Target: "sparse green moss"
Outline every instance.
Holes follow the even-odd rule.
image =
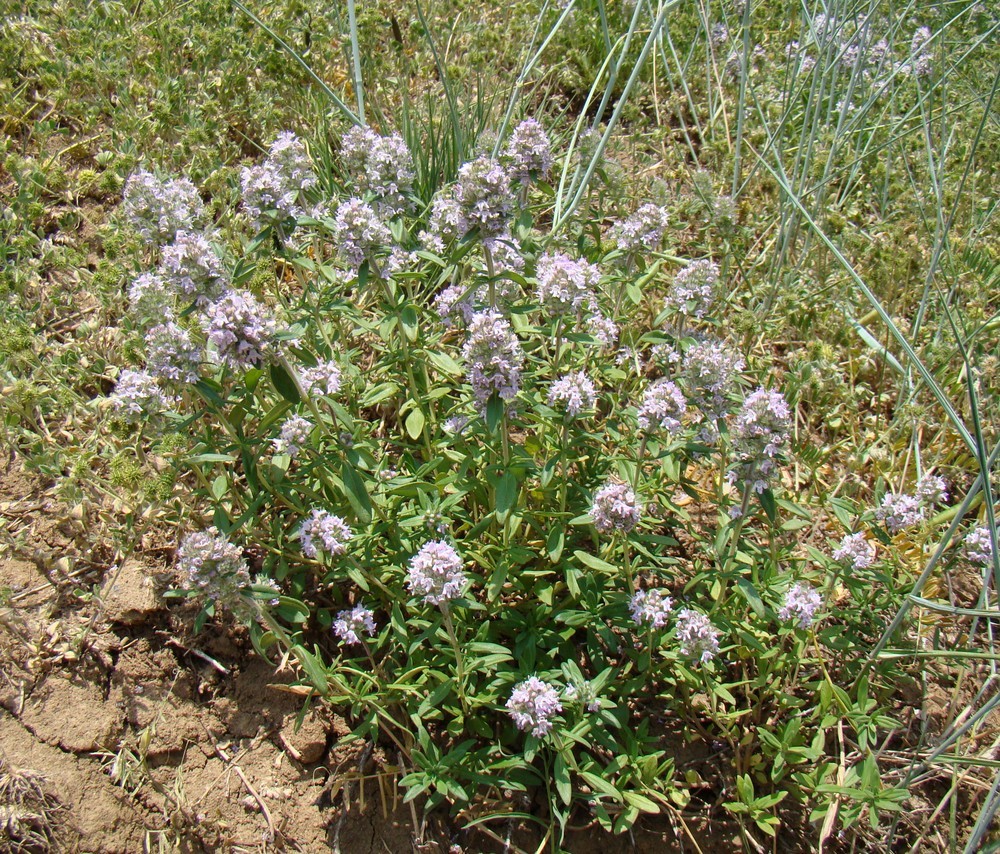
[[[106,258],[100,261],[91,278],[91,288],[93,293],[102,295],[105,300],[112,296],[118,297],[126,283],[127,275],[124,266]]]
[[[124,185],[124,179],[115,171],[108,170],[101,175],[97,185],[98,192],[102,195],[114,195],[121,191]]]
[[[47,191],[52,194],[61,195],[70,185],[70,177],[62,167],[53,165],[49,170],[45,178],[45,186]]]
[[[109,464],[110,482],[115,486],[125,488],[134,491],[143,483],[145,476],[144,468],[133,455],[120,454],[111,459]]]
[[[97,185],[100,178],[100,173],[93,169],[84,169],[77,173],[76,178],[76,190],[78,194],[84,196],[92,194],[97,189]]]

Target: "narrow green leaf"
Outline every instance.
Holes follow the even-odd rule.
[[[364,124],[316,73],[300,55],[239,0],[233,0],[236,7],[249,17],[298,63],[307,74],[311,77],[346,118],[354,124],[359,125]]]
[[[746,600],[756,615],[762,619],[765,617],[765,606],[758,592],[752,583],[748,579],[741,578],[737,580],[737,588]]]
[[[857,514],[857,509],[852,503],[840,498],[834,498],[829,502],[831,508],[839,521],[845,529],[852,530],[855,523],[854,519]]]
[[[412,342],[416,341],[419,334],[419,328],[417,312],[413,305],[406,305],[402,310],[400,314],[400,322],[407,339]]]
[[[973,454],[977,453],[977,446],[963,420],[956,411],[949,398],[926,365],[920,358],[890,314],[833,241],[815,221],[791,186],[780,162],[773,166],[758,155],[759,162],[774,178],[785,195],[814,233],[837,260],[881,319],[909,361],[918,372],[968,448]]]
[[[487,426],[490,431],[495,433],[503,418],[505,407],[504,401],[495,393],[488,399],[486,410],[486,420]]]
[[[418,715],[422,718],[427,717],[434,710],[438,709],[446,698],[452,693],[453,684],[450,680],[444,682],[437,687],[432,693],[428,695],[418,708]]]
[[[302,667],[313,686],[319,693],[325,696],[329,689],[327,673],[318,658],[301,645],[296,645],[291,648],[292,653]]]
[[[386,382],[375,386],[367,391],[357,403],[362,407],[371,407],[392,397],[398,392],[400,387],[393,383]]]
[[[766,489],[758,495],[760,503],[772,525],[776,522],[777,510],[774,495],[771,489]]]
[[[204,379],[201,379],[193,386],[203,398],[220,408],[224,407],[227,403],[219,393],[219,386]]]
[[[566,805],[570,804],[572,796],[572,789],[569,770],[565,761],[561,754],[557,754],[555,758],[553,769],[557,792],[561,801]]]
[[[517,489],[517,480],[512,472],[507,472],[498,479],[495,489],[496,501],[496,510],[497,516],[500,521],[504,521],[507,515],[516,503],[518,490]]]
[[[618,567],[584,551],[576,550],[573,555],[586,566],[599,571],[609,573],[618,573]]]
[[[625,791],[623,794],[625,802],[641,812],[652,814],[658,814],[660,810],[659,806],[654,802],[645,796],[635,792]]]
[[[259,435],[263,435],[275,424],[283,418],[288,411],[292,408],[292,404],[286,399],[281,399],[272,407],[260,421],[257,426]]]
[[[294,624],[303,624],[308,618],[310,613],[309,609],[305,604],[298,600],[287,596],[278,596],[278,605],[275,610],[282,620]]]
[[[595,774],[588,771],[579,771],[580,777],[597,793],[610,796],[617,802],[621,802],[624,799],[622,793],[610,783],[603,778]]]
[[[490,602],[496,601],[502,590],[507,578],[508,565],[506,560],[500,560],[491,575],[487,587],[487,597]]]
[[[210,602],[203,607],[196,616],[194,621],[193,630],[196,635],[200,633],[209,617],[214,616],[214,611],[215,607],[214,602]]]
[[[712,689],[713,693],[724,701],[732,705],[736,705],[735,697],[732,694],[725,686],[718,684],[713,684]]]
[[[558,562],[563,550],[565,542],[565,530],[561,523],[551,528],[546,538],[546,549],[550,560],[554,563]]]
[[[234,462],[236,458],[230,454],[214,453],[206,453],[192,456],[188,458],[188,462],[193,463],[200,463],[217,462],[230,464]]]
[[[372,520],[372,505],[363,481],[355,469],[345,460],[342,467],[342,478],[346,495],[360,522],[366,525]]]
[[[369,584],[362,571],[357,566],[350,566],[347,571],[348,577],[350,577],[360,589],[366,592],[370,590]]]
[[[213,524],[221,533],[228,533],[231,527],[231,522],[224,508],[222,507],[217,507],[213,514]]]
[[[852,318],[847,320],[867,346],[882,357],[891,368],[901,377],[905,375],[905,371],[902,365],[894,355],[882,344],[863,326]]]
[[[444,353],[432,351],[427,351],[427,355],[432,364],[443,373],[453,377],[457,377],[463,375],[463,368],[456,360]]]

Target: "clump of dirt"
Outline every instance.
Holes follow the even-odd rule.
[[[112,571],[100,595],[104,610],[104,616],[108,623],[130,626],[140,625],[157,613],[162,607],[162,603],[156,592],[153,572],[150,567],[137,560],[124,561],[120,569]]]

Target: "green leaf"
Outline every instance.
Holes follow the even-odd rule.
[[[554,593],[554,588],[550,583],[543,581],[535,585],[534,592],[535,596],[544,604],[550,607],[553,605]]]
[[[250,629],[250,638],[255,651],[265,659],[269,657],[268,652],[269,648],[279,643],[277,638],[271,631],[266,631],[257,624],[251,624]]]
[[[263,461],[259,473],[270,483],[275,485],[281,482],[287,473],[291,463],[291,457],[286,454],[275,454],[265,466]]]
[[[370,586],[362,571],[357,566],[350,566],[347,571],[348,576],[357,584],[359,588],[366,592],[370,591]]]
[[[210,602],[203,607],[195,617],[193,629],[195,634],[200,633],[205,623],[209,617],[214,616],[215,607],[214,602]]]
[[[567,567],[565,571],[565,578],[568,590],[575,599],[579,599],[581,594],[580,585],[580,580],[582,573],[578,569],[571,567]]]
[[[830,505],[838,520],[844,528],[849,531],[853,530],[857,510],[853,503],[843,499],[835,498],[830,500]]]
[[[503,588],[507,578],[508,565],[506,560],[500,560],[491,575],[487,587],[487,599],[491,602],[495,601],[499,596]]]
[[[561,800],[564,804],[569,805],[572,797],[572,789],[569,771],[565,761],[561,754],[557,754],[554,763],[554,774],[557,792]]]
[[[368,389],[358,402],[359,407],[366,408],[375,405],[394,396],[399,390],[399,386],[390,382],[385,382]]]
[[[626,791],[623,794],[625,802],[630,806],[642,812],[652,814],[658,814],[660,810],[659,806],[650,799],[638,793]]]
[[[518,490],[517,489],[517,480],[512,472],[507,472],[498,479],[495,489],[496,501],[496,510],[497,518],[502,522],[516,503]]]
[[[228,480],[225,474],[220,474],[213,482],[211,488],[211,494],[217,501],[222,499],[228,489]]]
[[[293,624],[302,624],[309,618],[309,608],[302,602],[293,598],[285,596],[278,596],[279,605],[275,608],[275,612],[283,621]]]
[[[411,439],[416,440],[421,436],[425,425],[425,416],[420,408],[414,407],[405,420],[405,427]]]
[[[618,834],[624,833],[628,829],[632,827],[638,819],[640,814],[639,810],[635,806],[628,805],[616,818],[613,825],[613,833]]]
[[[559,612],[555,617],[556,621],[571,627],[579,627],[587,625],[593,622],[593,617],[590,612],[581,610],[569,610]]]
[[[422,718],[427,718],[433,710],[439,709],[444,700],[452,693],[453,684],[450,680],[442,683],[430,694],[424,700],[419,707],[417,714]]]
[[[300,402],[301,398],[300,394],[295,382],[283,365],[275,363],[270,366],[270,374],[272,382],[275,388],[285,399],[294,404]]]
[[[565,531],[563,526],[560,524],[551,528],[546,538],[546,549],[551,562],[555,563],[558,562],[563,550],[565,542]]]
[[[504,401],[495,393],[488,399],[486,410],[486,422],[490,432],[496,432],[504,416],[505,406]]]
[[[483,654],[502,655],[508,660],[512,658],[509,648],[500,644],[489,642],[474,642],[468,645],[468,649],[475,654]]]
[[[493,730],[488,721],[482,717],[477,716],[468,719],[466,723],[469,729],[474,733],[482,738],[488,739],[492,739],[494,734]]]
[[[229,454],[215,453],[205,453],[192,456],[188,458],[188,463],[196,463],[217,462],[229,464],[235,462],[235,457]]]
[[[610,783],[601,777],[588,771],[581,771],[579,773],[581,778],[587,783],[594,792],[610,796],[617,802],[623,801],[623,794]]]
[[[231,526],[230,520],[224,508],[220,506],[215,508],[213,515],[213,524],[221,533],[229,533]]]
[[[756,615],[762,619],[765,617],[765,607],[761,598],[753,584],[747,579],[741,578],[737,580],[737,588],[746,600]]]
[[[766,489],[759,494],[759,501],[767,516],[772,525],[776,522],[777,508],[773,492],[769,489]]]
[[[455,377],[463,375],[463,368],[456,360],[444,353],[433,351],[427,351],[427,355],[432,364],[443,373]]]
[[[852,318],[847,318],[848,322],[855,330],[864,343],[875,352],[882,356],[890,367],[900,376],[905,376],[905,371],[903,367],[896,357],[863,326]]]
[[[220,394],[217,386],[202,378],[195,384],[195,388],[201,396],[219,408],[225,407],[226,402]]]
[[[775,816],[767,815],[769,816],[757,817],[754,819],[756,824],[760,830],[771,837],[775,837],[777,827],[780,826],[780,819]]]
[[[415,308],[411,305],[406,305],[400,313],[400,320],[404,333],[409,341],[416,341],[419,333],[418,317]]]
[[[588,553],[579,550],[575,550],[573,555],[584,565],[601,572],[617,574],[619,570],[616,566]]]
[[[236,265],[231,276],[231,281],[234,286],[243,286],[250,282],[257,270],[257,265],[246,259],[241,259]]]
[[[407,790],[402,801],[408,803],[424,793],[432,784],[431,778],[423,772],[413,772],[404,776],[400,781],[401,785]]]
[[[370,523],[372,516],[372,505],[363,481],[354,468],[345,460],[342,467],[342,478],[347,498],[362,524],[366,525]]]
[[[713,684],[712,689],[713,693],[724,701],[734,706],[736,705],[736,700],[726,687],[720,684]]]
[[[329,689],[327,673],[320,660],[301,645],[292,646],[290,651],[299,662],[313,686],[319,693],[325,696]]]
[[[268,431],[272,425],[276,423],[283,418],[286,413],[293,407],[287,400],[282,399],[275,404],[260,421],[257,426],[257,434],[262,435]]]

